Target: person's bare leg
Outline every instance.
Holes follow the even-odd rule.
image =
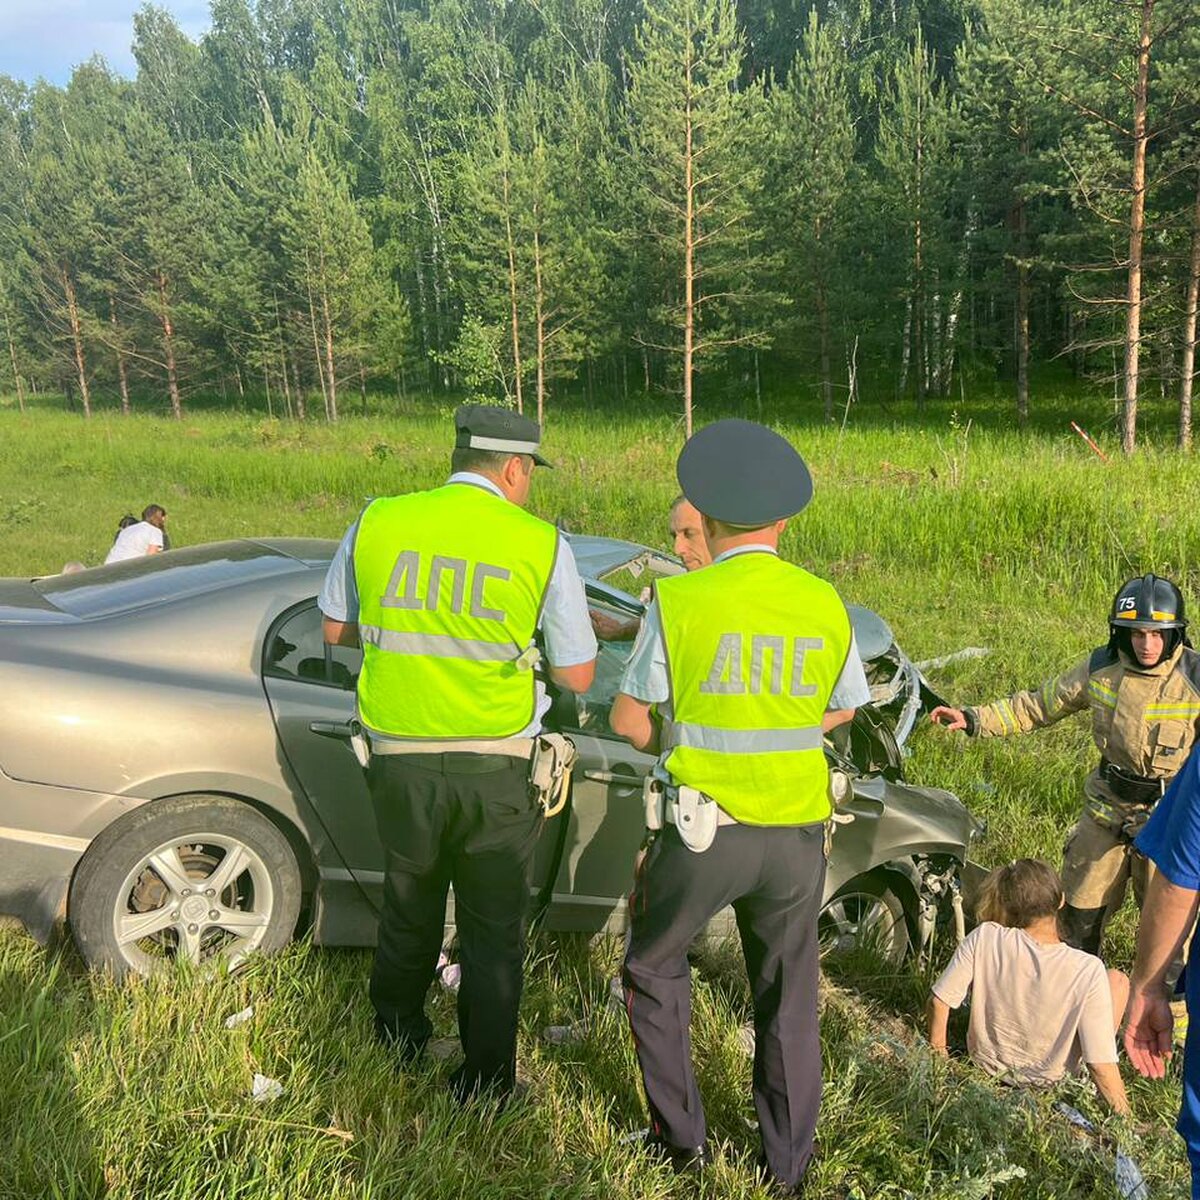
[[[1123,1020],[1129,996],[1130,986],[1128,977],[1120,971],[1113,969],[1108,969],[1107,976],[1112,998],[1114,1021],[1114,1033],[1119,1031]]]

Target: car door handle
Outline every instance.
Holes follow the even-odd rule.
[[[349,740],[353,735],[353,730],[349,722],[313,721],[309,727],[311,732],[324,736]]]
[[[584,770],[584,777],[589,780],[616,786],[641,789],[643,785],[642,777],[597,770]]]

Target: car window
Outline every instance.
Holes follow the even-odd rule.
[[[277,624],[267,638],[263,672],[268,676],[296,679],[349,691],[354,690],[361,665],[362,650],[347,647],[326,645],[322,635],[322,614],[314,602],[288,614]]]
[[[599,642],[594,680],[591,688],[576,700],[577,719],[573,727],[593,734],[613,736],[610,721],[611,708],[634,644],[633,636],[625,640]],[[588,602],[592,609],[622,622],[629,622],[631,617],[628,611],[600,602],[593,595]]]

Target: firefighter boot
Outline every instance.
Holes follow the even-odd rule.
[[[1102,936],[1106,913],[1105,907],[1090,909],[1083,909],[1067,904],[1062,908],[1061,919],[1064,939],[1069,945],[1095,955],[1099,955]]]

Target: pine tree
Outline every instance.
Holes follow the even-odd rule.
[[[685,436],[692,433],[694,378],[699,363],[734,346],[766,342],[764,329],[737,326],[737,318],[749,297],[747,284],[756,272],[747,268],[760,239],[754,224],[754,203],[762,183],[761,154],[754,137],[763,100],[759,86],[739,87],[742,45],[731,0],[666,0],[648,10],[636,38],[637,58],[630,73],[633,156],[631,167],[645,192],[651,233],[669,273],[664,282],[671,290],[659,310],[659,321],[679,339],[666,345],[681,356]]]
[[[901,355],[912,375],[918,407],[923,406],[931,378],[939,367],[930,349],[937,278],[945,263],[947,249],[944,220],[950,185],[949,172],[952,102],[937,79],[932,58],[919,34],[913,41],[908,55],[897,64],[879,124],[876,154],[882,174],[884,207],[906,252],[904,291],[907,333]]]
[[[845,225],[850,216],[849,203],[855,176],[855,140],[844,50],[813,10],[785,86],[772,93],[773,137],[771,174],[775,184],[770,196],[773,241],[782,248],[783,271],[803,330],[807,332],[807,314],[815,316],[820,385],[825,420],[833,420],[832,364],[834,331],[843,303]]]

